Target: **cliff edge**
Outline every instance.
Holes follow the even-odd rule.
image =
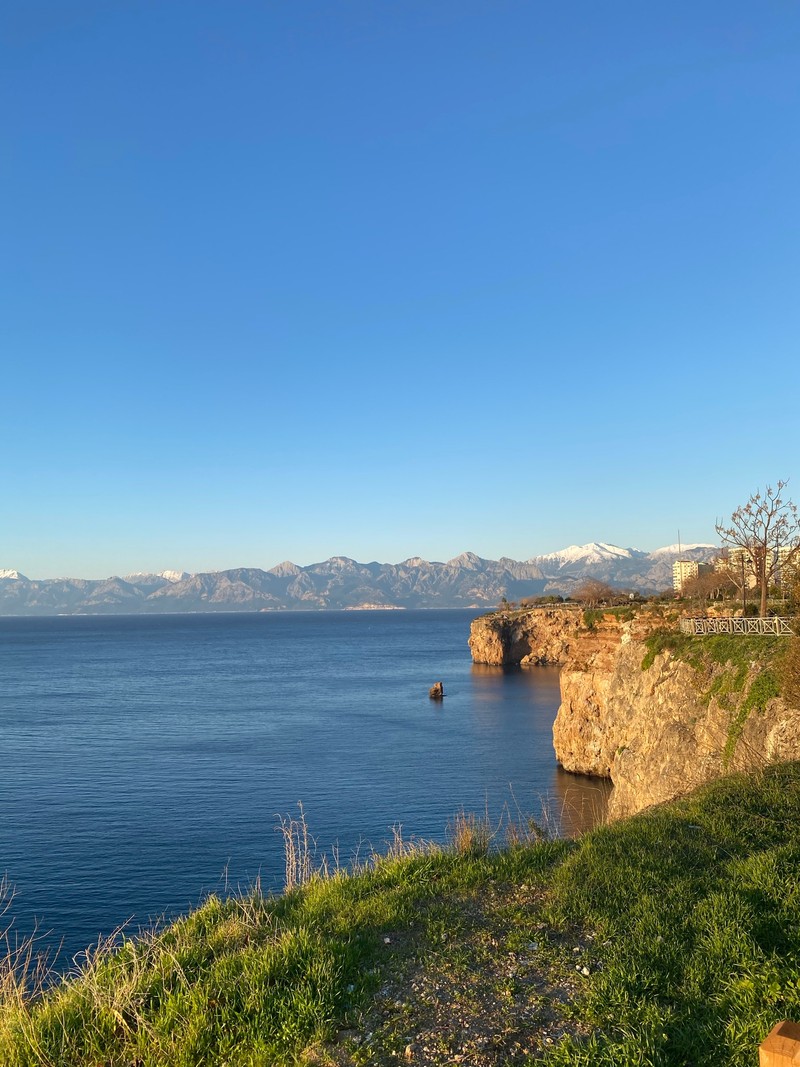
[[[469,644],[476,662],[527,665],[560,663],[561,701],[552,732],[557,761],[568,771],[612,779],[613,786],[608,815],[615,819],[688,793],[699,785],[734,771],[752,772],[770,763],[800,758],[800,712],[781,699],[773,666],[786,638],[740,636],[690,637],[677,632],[677,620],[658,609],[584,612],[571,606],[515,612],[499,612],[473,621]]]
[[[499,611],[482,616],[472,621],[468,643],[475,663],[502,666],[561,664],[567,660],[578,636],[583,630],[583,612],[576,606],[534,608],[516,611]]]

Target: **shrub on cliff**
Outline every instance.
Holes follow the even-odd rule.
[[[642,671],[648,670],[653,664],[657,656],[665,652],[669,652],[686,659],[692,651],[696,649],[693,638],[671,627],[656,629],[645,638],[645,644],[647,651],[642,661],[641,666]]]

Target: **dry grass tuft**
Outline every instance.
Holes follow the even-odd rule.
[[[317,842],[310,833],[302,802],[298,802],[299,816],[277,816],[279,820],[278,830],[283,835],[285,866],[284,886],[287,892],[307,884],[320,873],[316,864]]]
[[[447,826],[447,835],[448,841],[456,854],[463,856],[480,856],[487,855],[493,842],[500,828],[500,824],[494,827],[487,812],[480,816],[473,812],[466,812],[463,808],[452,817]]]

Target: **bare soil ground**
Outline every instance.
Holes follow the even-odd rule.
[[[372,1001],[350,1029],[339,1032],[337,1043],[309,1051],[306,1062],[341,1067],[406,1064],[430,1067],[458,1064],[493,1067],[531,1062],[567,1033],[580,1036],[588,1032],[572,1010],[573,1003],[593,969],[592,942],[585,934],[552,930],[542,919],[542,890],[527,886],[503,886],[463,900],[455,923],[450,909],[439,930],[431,919],[422,927],[385,936],[386,962],[375,971],[380,985]]]

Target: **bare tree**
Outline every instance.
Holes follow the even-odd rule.
[[[760,615],[766,616],[769,586],[781,571],[792,566],[800,549],[800,525],[797,508],[793,502],[781,495],[788,482],[779,480],[774,488],[768,485],[762,493],[759,489],[742,505],[734,511],[728,523],[718,520],[715,528],[724,545],[728,547],[731,562],[730,573],[740,567],[743,577],[751,573],[760,592]]]
[[[601,603],[606,604],[614,603],[622,599],[622,591],[609,584],[593,578],[586,578],[577,588],[572,591],[570,598],[574,601],[587,604],[592,608]]]
[[[683,585],[683,597],[694,598],[701,600],[708,600],[721,599],[725,594],[736,590],[736,584],[725,570],[712,569],[708,571],[704,571],[692,578],[687,579]]]

